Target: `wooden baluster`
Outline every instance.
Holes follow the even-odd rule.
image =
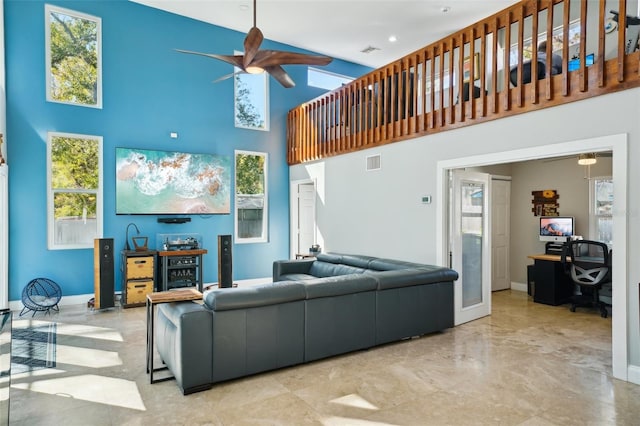
[[[444,127],[446,122],[445,112],[444,107],[444,68],[445,54],[446,44],[443,42],[441,42],[439,52],[439,112],[439,122],[438,127]]]
[[[563,70],[561,80],[562,78],[562,96],[568,96],[570,87],[569,73],[568,68],[568,62],[570,53],[569,50],[569,38],[570,16],[570,1],[565,0],[563,4],[563,49],[562,53],[563,59],[563,65],[562,63]]]
[[[626,52],[626,40],[625,36],[626,22],[626,0],[619,0],[618,13],[619,11],[618,28],[618,47],[617,66],[618,70],[617,77],[618,82],[624,82],[624,60]]]
[[[430,108],[431,106],[430,114],[431,114],[429,126],[430,128],[434,129],[436,124],[435,107],[435,83],[436,65],[437,51],[437,47],[435,44],[432,48],[431,57],[430,78],[431,82],[430,89]]]
[[[399,129],[400,130],[399,135],[401,136],[409,133],[409,116],[412,94],[408,83],[411,81],[411,63],[406,55],[402,61],[402,71],[400,75],[402,82],[401,89],[402,87],[402,107],[400,124]]]
[[[486,69],[486,58],[487,44],[486,40],[487,30],[487,24],[483,23],[481,26],[482,30],[480,36],[480,46],[479,69],[478,75],[480,79],[480,95],[479,100],[481,107],[481,117],[487,117],[487,102],[485,92],[486,94],[486,75],[485,77]],[[473,86],[472,91],[471,96],[473,96]],[[475,83],[471,86],[475,85]]]
[[[519,12],[518,21],[518,57],[517,80],[517,106],[522,107],[524,98],[523,71],[523,53],[524,31],[524,5],[522,5]]]
[[[504,99],[504,110],[507,111],[511,110],[511,100],[510,77],[510,70],[511,66],[510,61],[510,52],[508,48],[505,48],[503,52],[504,57],[502,62],[505,64],[504,69],[505,69],[503,77],[504,91],[503,89]],[[511,30],[512,14],[509,10],[506,14],[505,37],[505,44],[510,45],[511,34]]]
[[[603,87],[605,83],[604,51],[605,47],[605,34],[604,27],[605,29],[606,7],[606,2],[599,2],[598,40],[597,65],[597,77],[598,87]]]
[[[497,82],[498,84],[497,75],[498,71],[497,67],[498,49],[498,43],[499,23],[497,15],[493,22],[493,31],[491,51],[492,51],[492,63],[490,64],[491,70],[491,88],[490,92],[491,100],[491,113],[497,113],[499,105],[498,103],[497,88]],[[509,91],[508,86],[506,86],[504,91]],[[508,70],[508,66],[504,69]]]
[[[539,23],[539,0],[532,3],[535,7],[532,16],[532,26],[531,33],[532,31],[531,54],[531,86],[530,101],[533,105],[539,103],[538,97],[539,93],[538,69],[537,52],[539,28],[538,21]],[[550,57],[546,62],[550,65]],[[547,46],[547,53],[549,50],[550,46]],[[522,21],[524,26],[524,18]],[[544,76],[547,76],[546,72]],[[522,46],[523,50],[524,46]]]
[[[454,56],[454,39],[452,39],[449,46],[448,51],[448,66],[447,68],[448,72],[447,74],[449,91],[448,96],[449,123],[449,124],[453,124],[455,121],[455,112],[456,108],[454,96],[454,81],[453,79],[455,67]],[[457,97],[460,98],[460,96]]]
[[[469,107],[466,111],[467,118],[474,119],[475,117],[475,109],[476,101],[473,95],[473,88],[475,73],[476,72],[475,65],[475,30],[472,26],[469,31],[469,54],[468,58],[469,64],[469,81],[468,79],[469,87]]]
[[[375,142],[380,142],[382,137],[381,134],[381,129],[383,124],[382,115],[384,111],[383,102],[382,83],[381,85],[382,77],[382,72],[377,72],[374,74],[375,78],[375,82],[374,82],[376,90],[375,94],[376,100],[375,109],[376,113],[375,134],[374,138]]]
[[[553,79],[551,74],[553,51],[553,25],[554,9],[552,0],[547,0],[547,21],[546,25],[547,31],[547,56],[546,67],[545,74],[546,72],[545,87],[545,100],[552,100]]]
[[[464,70],[465,48],[465,43],[466,41],[464,33],[461,33],[459,38],[458,55],[458,62],[457,83],[459,95],[459,99],[458,103],[459,107],[459,121],[463,123],[466,119],[466,103],[464,100]]]
[[[418,126],[417,124],[419,108],[418,109],[419,95],[418,91],[419,83],[418,85],[419,71],[419,53],[412,56],[413,71],[412,75],[411,94],[411,109],[412,111],[409,122],[409,134],[416,134],[418,130]]]
[[[587,12],[587,8],[588,2],[585,0],[581,0],[580,29],[580,50],[579,48],[580,65],[578,74],[579,80],[579,90],[582,92],[586,92],[588,85],[588,71],[586,65],[586,46],[587,38],[586,40]]]
[[[420,102],[422,113],[422,115],[418,121],[418,132],[424,132],[427,128],[425,120],[427,119],[427,53],[423,48],[420,52],[420,65],[421,69],[420,80],[421,84],[419,85],[420,89]]]

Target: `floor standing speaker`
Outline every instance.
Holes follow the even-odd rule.
[[[220,288],[232,287],[233,278],[232,277],[232,235],[218,235],[218,284]]]
[[[100,309],[111,308],[115,306],[114,273],[115,274],[114,266],[113,239],[111,238],[94,239],[94,291],[95,295],[94,304],[94,309]]]

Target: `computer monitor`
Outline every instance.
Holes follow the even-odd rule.
[[[575,227],[575,222],[573,217],[565,216],[542,216],[540,218],[539,235],[540,241],[551,241],[564,242],[574,235]]]
[[[573,71],[579,69],[580,65],[580,60],[581,59],[577,58],[576,59],[572,59],[568,61],[568,71]],[[595,56],[593,53],[592,54],[588,54],[586,57],[585,64],[587,67],[594,64]]]

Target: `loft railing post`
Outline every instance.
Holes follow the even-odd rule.
[[[579,51],[580,65],[578,74],[579,80],[579,90],[584,93],[587,89],[588,77],[588,70],[586,66],[586,39],[588,2],[585,0],[581,0],[580,28],[580,47]]]

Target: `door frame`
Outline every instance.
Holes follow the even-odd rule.
[[[290,182],[290,194],[289,198],[290,202],[290,245],[289,243],[290,258],[295,260],[298,232],[299,217],[298,210],[298,186],[306,184],[312,184],[316,193],[317,193],[317,184],[316,179],[304,179],[300,180],[295,180]],[[317,217],[314,211],[314,233],[316,236],[316,240],[318,239],[318,234]],[[317,244],[321,244],[320,243],[316,241]]]
[[[636,377],[638,366],[629,366],[628,347],[628,292],[627,232],[628,222],[627,205],[628,167],[627,163],[628,139],[627,133],[539,146],[528,148],[484,154],[441,161],[437,163],[437,200],[443,200],[436,212],[436,257],[439,265],[447,265],[448,235],[448,173],[449,169],[483,166],[547,158],[593,152],[613,151],[612,174],[614,182],[614,207],[613,239],[615,246],[616,255],[612,257],[612,304],[615,308],[615,313],[612,317],[612,369],[614,378],[628,381],[629,375]]]

